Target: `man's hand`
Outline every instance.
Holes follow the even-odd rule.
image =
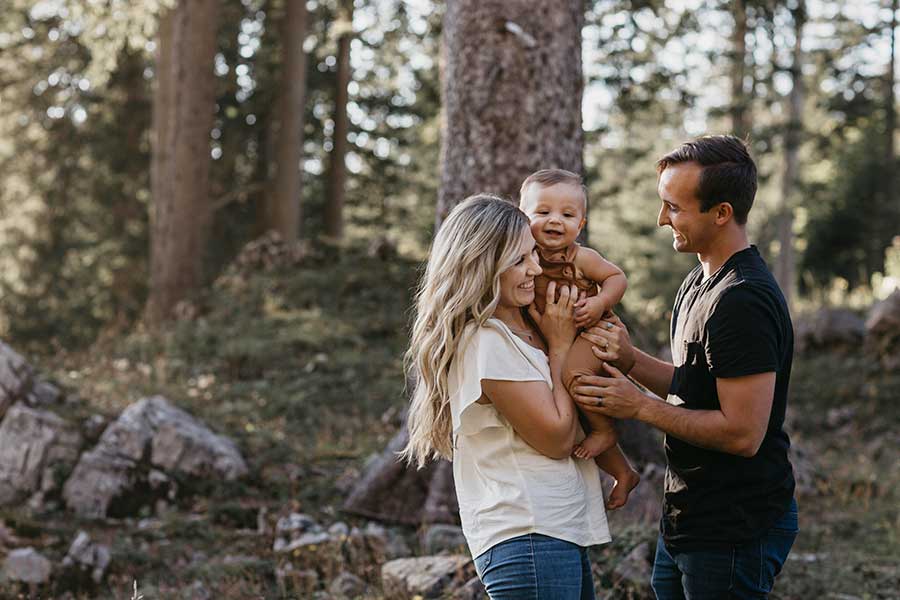
[[[635,350],[631,343],[627,329],[620,319],[613,313],[608,313],[606,317],[595,326],[583,331],[580,335],[592,343],[592,350],[595,356],[599,359],[613,364],[626,374],[630,372],[636,361]]]
[[[575,305],[575,325],[579,328],[585,328],[596,324],[607,312],[609,309],[601,295],[580,299]]]
[[[573,388],[573,399],[583,411],[592,412],[619,419],[630,419],[637,418],[638,414],[645,403],[654,401],[648,397],[623,375],[621,371],[608,363],[604,363],[603,367],[610,376],[579,376]]]

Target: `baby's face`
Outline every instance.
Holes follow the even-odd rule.
[[[570,184],[561,183],[547,187],[542,187],[538,184],[528,185],[520,203],[520,207],[530,219],[532,233],[538,245],[545,250],[556,250],[565,248],[574,243],[585,222],[585,198],[581,188]]]

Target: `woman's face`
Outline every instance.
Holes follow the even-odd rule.
[[[508,308],[516,308],[526,306],[532,303],[534,299],[534,278],[542,272],[538,262],[537,246],[530,230],[526,229],[522,235],[514,264],[500,275],[500,298],[499,305]]]

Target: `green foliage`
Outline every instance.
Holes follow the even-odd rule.
[[[845,144],[836,148],[830,164],[840,175],[826,185],[813,186],[808,193],[808,222],[806,228],[807,246],[800,263],[805,275],[802,281],[806,290],[825,287],[836,276],[846,280],[851,288],[869,285],[874,274],[885,272],[885,251],[900,228],[900,205],[895,198],[885,197],[884,178],[896,170],[896,162],[887,166],[882,158],[872,152],[873,140],[877,140],[884,130],[881,123],[869,121],[861,130],[845,137]]]

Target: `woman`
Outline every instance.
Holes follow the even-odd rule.
[[[450,213],[436,236],[417,297],[417,312],[408,359],[417,381],[408,417],[410,439],[403,455],[420,466],[433,456],[452,458],[462,525],[479,576],[493,600],[529,598],[575,600],[595,598],[586,547],[610,541],[597,465],[592,461],[572,458],[573,445],[583,437],[573,402],[562,382],[562,366],[576,333],[573,315],[574,291],[563,287],[556,302],[554,284],[547,292],[547,308],[542,316],[533,309],[534,279],[541,271],[527,217],[513,205],[490,195],[478,195],[465,200]]]

